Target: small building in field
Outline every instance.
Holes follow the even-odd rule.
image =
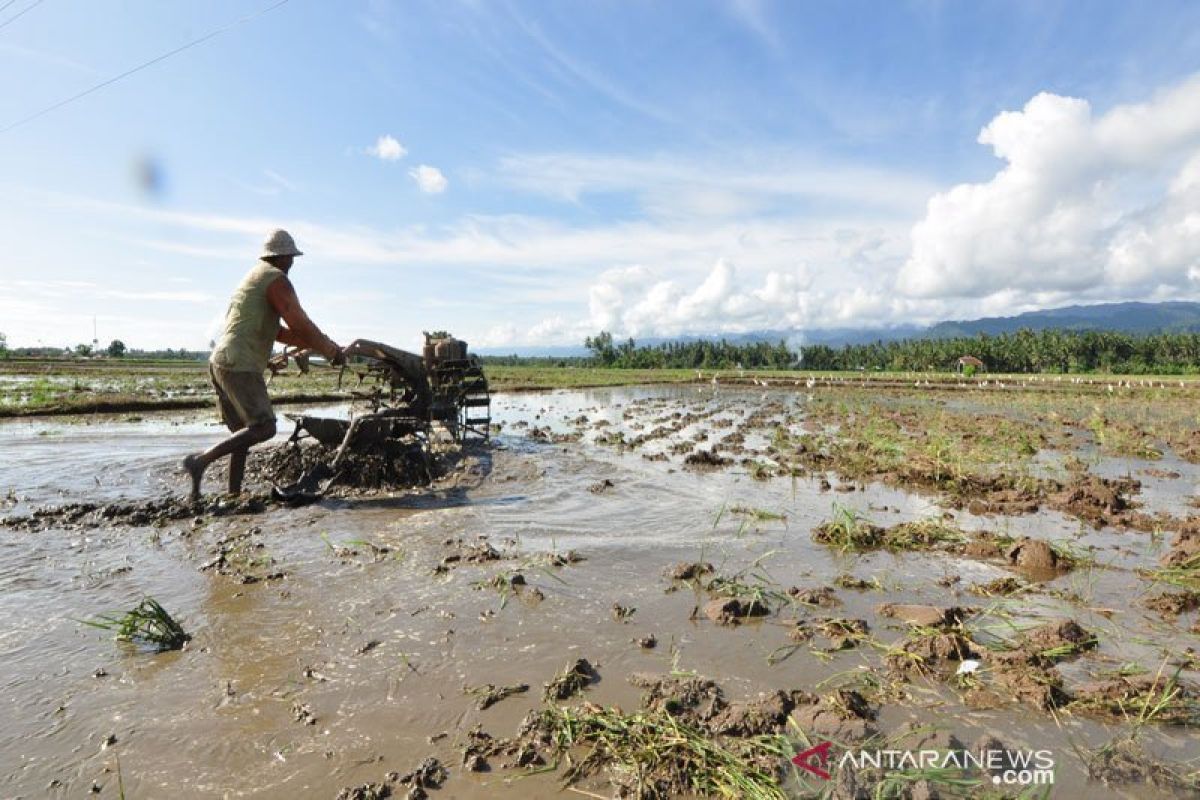
[[[984,371],[985,367],[984,362],[974,356],[964,355],[957,360],[957,372],[961,373],[970,368],[976,371]]]

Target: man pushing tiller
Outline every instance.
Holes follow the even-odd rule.
[[[301,255],[289,233],[276,229],[268,238],[259,261],[246,275],[234,293],[228,308],[221,337],[210,358],[209,368],[221,418],[233,435],[208,450],[184,457],[182,467],[191,479],[191,500],[199,500],[203,474],[210,464],[226,455],[230,456],[228,489],[234,495],[241,493],[246,460],[250,447],[273,438],[276,432],[276,422],[264,378],[275,342],[316,351],[337,367],[346,361],[342,349],[319,329],[303,310],[288,275],[295,257]]]

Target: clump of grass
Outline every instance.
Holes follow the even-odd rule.
[[[645,710],[627,714],[618,709],[588,705],[582,708],[545,708],[536,719],[536,729],[550,740],[555,757],[568,759],[563,779],[568,785],[606,770],[625,797],[708,796],[754,800],[783,800],[787,797],[780,785],[780,767],[794,751],[784,736],[760,736],[723,742],[662,710]],[[569,752],[576,747],[587,750],[581,760],[574,760]]]
[[[180,649],[192,638],[182,627],[157,601],[150,597],[146,597],[133,609],[122,615],[103,615],[94,620],[79,620],[84,624],[97,628],[115,632],[118,641],[141,642],[153,645],[160,651]]]
[[[767,480],[775,476],[778,466],[766,461],[756,459],[746,462],[746,467],[751,478],[755,480]]]
[[[1200,589],[1200,552],[1176,564],[1158,569],[1141,571],[1142,576],[1154,581],[1168,584],[1186,589]]]
[[[1192,727],[1200,724],[1200,699],[1194,687],[1179,680],[1179,668],[1169,675],[1164,673],[1165,664],[1152,679],[1146,676],[1122,677],[1111,679],[1095,691],[1081,694],[1067,706],[1072,710],[1122,717],[1128,720],[1137,728],[1151,723],[1171,724]]]
[[[859,514],[856,510],[834,504],[834,518],[817,527],[813,533],[814,540],[820,543],[835,546],[844,552],[869,550],[882,548],[892,550],[924,550],[951,544],[960,544],[967,541],[967,536],[963,531],[939,518],[931,518],[898,524],[889,528],[882,528]]]
[[[725,577],[720,575],[710,581],[705,588],[712,595],[733,598],[744,602],[747,606],[747,616],[770,612],[771,606],[770,599],[784,600],[788,599],[783,593],[760,581],[749,582],[740,576]]]
[[[884,529],[860,515],[858,511],[835,503],[833,507],[833,519],[822,524],[813,530],[813,539],[819,543],[835,546],[844,552],[858,550],[874,549],[882,544]]]
[[[567,665],[548,683],[544,687],[544,699],[549,700],[565,700],[581,692],[599,677],[593,666],[585,659],[581,658]]]
[[[967,536],[963,531],[939,518],[934,517],[916,521],[903,523],[886,529],[883,536],[883,546],[889,549],[902,550],[928,549],[948,544],[959,544],[967,541]]]
[[[731,576],[717,576],[708,581],[704,588],[711,595],[738,599],[748,606],[752,615],[760,608],[769,614],[773,602],[781,605],[793,603],[794,599],[782,589],[778,583],[771,578],[761,566],[762,561],[773,555],[774,550],[761,556],[752,564]]]

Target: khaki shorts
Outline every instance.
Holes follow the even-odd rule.
[[[269,397],[265,380],[262,373],[233,371],[210,365],[210,378],[216,392],[219,412],[222,420],[231,432],[276,420]]]

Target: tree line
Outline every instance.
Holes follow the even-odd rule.
[[[995,372],[1038,373],[1112,372],[1134,374],[1158,373],[1169,374],[1200,372],[1200,332],[1133,334],[1112,331],[1022,330],[1012,333],[949,338],[919,338],[832,347],[821,343],[791,348],[785,341],[736,344],[725,340],[676,341],[640,347],[632,338],[618,343],[608,331],[586,339],[584,343],[592,356],[581,363],[612,368],[795,369],[842,371],[860,370],[933,372],[954,370],[960,357],[971,356],[981,359],[986,370]],[[560,364],[571,360],[553,359]]]

